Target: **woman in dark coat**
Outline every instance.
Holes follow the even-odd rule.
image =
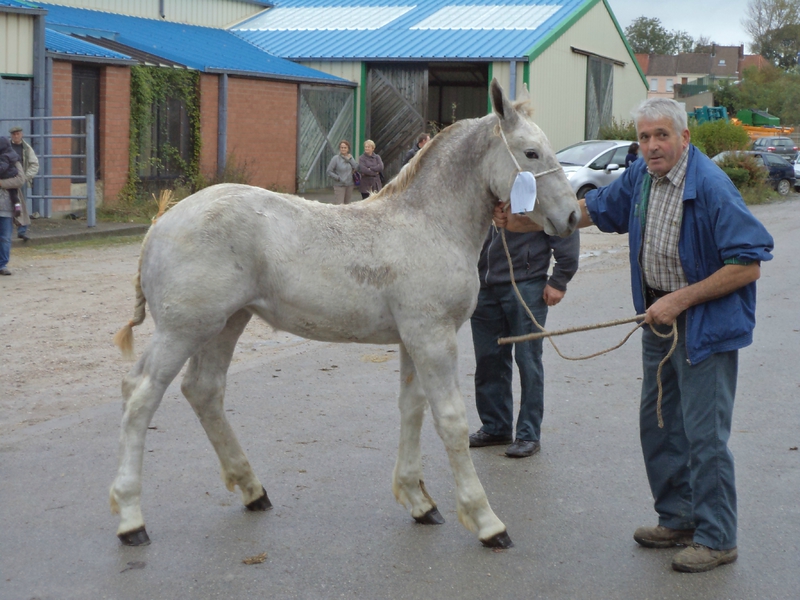
[[[631,163],[638,159],[639,143],[634,142],[629,146],[628,153],[625,160],[625,166],[626,170],[630,165]]]
[[[367,198],[371,192],[378,192],[382,187],[380,176],[384,169],[383,163],[379,155],[374,152],[375,148],[375,143],[371,140],[366,140],[364,144],[364,153],[358,158],[358,170],[361,174],[361,181],[359,189],[363,199]]]

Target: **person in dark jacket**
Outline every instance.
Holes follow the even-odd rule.
[[[358,170],[361,175],[361,182],[359,186],[359,190],[362,196],[362,199],[366,199],[373,192],[381,191],[383,185],[381,178],[384,167],[381,157],[375,153],[375,143],[371,140],[364,141],[364,153],[358,158]]]
[[[645,465],[659,520],[655,527],[639,527],[633,535],[637,543],[650,549],[687,545],[672,558],[672,569],[685,572],[703,572],[737,560],[737,507],[733,456],[728,448],[737,379],[738,350],[752,343],[756,303],[756,281],[760,276],[760,263],[772,259],[773,238],[745,205],[739,192],[720,168],[691,144],[685,108],[670,99],[649,99],[633,111],[643,161],[636,161],[611,185],[589,192],[581,202],[581,227],[594,223],[602,231],[628,234],[633,302],[637,314],[645,314],[642,338],[643,375],[640,410],[640,436]],[[673,324],[678,338],[673,351]]]
[[[470,447],[509,445],[504,454],[512,458],[528,457],[539,451],[544,404],[544,380],[541,339],[513,344],[513,355],[520,373],[521,389],[520,407],[514,436],[512,380],[512,345],[498,345],[497,338],[523,335],[540,331],[521,305],[512,285],[508,261],[499,231],[491,226],[479,258],[478,267],[481,285],[476,308],[471,318],[472,334],[476,360],[475,379],[476,405],[482,424],[480,429],[469,436]],[[552,237],[540,231],[532,232],[506,232],[507,243],[514,267],[514,278],[521,295],[541,326],[545,326],[549,306],[554,306],[563,298],[569,282],[578,269],[580,239],[577,231],[567,238]],[[519,224],[532,223],[526,216],[511,215]],[[552,274],[547,276],[553,256],[555,260]]]
[[[426,133],[423,133],[418,136],[417,140],[412,148],[405,153],[403,160],[403,165],[407,164],[417,153],[430,139],[430,135]]]
[[[639,150],[639,144],[635,142],[630,144],[626,157],[624,166],[626,169],[635,161],[639,158],[638,152]]]

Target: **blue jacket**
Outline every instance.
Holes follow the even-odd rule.
[[[680,260],[689,285],[706,279],[732,259],[747,263],[772,259],[773,239],[764,227],[749,211],[735,187],[721,169],[694,146],[690,146],[683,198],[683,214],[679,244]],[[739,349],[752,343],[752,334],[755,324],[756,286],[754,282],[724,297],[691,307],[687,312],[685,340],[687,354],[691,363],[696,364],[715,353]],[[609,186],[589,192],[585,198],[588,211],[593,222],[603,232],[629,233],[629,243],[633,302],[638,315],[645,312],[644,279],[640,261],[642,241],[640,212],[642,182],[647,174],[645,160],[633,162],[622,176]]]

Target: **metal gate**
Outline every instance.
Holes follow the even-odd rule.
[[[387,180],[397,174],[402,167],[403,156],[413,145],[418,135],[425,131],[428,95],[428,65],[400,64],[401,65],[385,64],[383,65],[370,65],[367,80],[367,123],[366,136],[375,142],[377,152],[380,156],[385,166],[384,175]]]
[[[13,117],[0,118],[0,131],[18,124],[23,127],[40,163],[40,170],[34,179],[33,194],[25,194],[27,206],[29,213],[38,212],[43,217],[47,218],[51,216],[53,199],[87,200],[87,227],[94,227],[96,223],[95,174],[95,134],[94,115],[88,114],[84,116],[47,117]],[[52,180],[63,179],[86,182],[86,195],[54,195],[52,191]],[[53,141],[62,138],[82,141],[85,145],[85,152],[53,152]],[[73,131],[83,129],[83,133],[52,133],[52,126],[54,121],[72,121]],[[59,168],[59,174],[53,174],[53,161],[68,161],[69,167]],[[44,134],[27,133],[39,129],[33,126],[34,122],[43,122]],[[71,173],[72,168],[76,164],[85,165],[84,173]],[[79,159],[75,164],[71,159]]]
[[[338,151],[339,141],[343,139],[349,140],[354,152],[357,146],[354,142],[354,90],[328,86],[301,85],[299,97],[298,142],[298,178],[297,185],[298,193],[329,188],[332,183],[326,173],[328,163]]]

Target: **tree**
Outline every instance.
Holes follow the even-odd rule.
[[[787,25],[778,29],[769,31],[761,37],[761,50],[760,54],[775,65],[786,70],[794,68],[798,63],[798,53],[800,53],[800,24]]]
[[[692,52],[697,53],[702,53],[711,54],[714,46],[719,45],[710,38],[709,36],[701,36],[695,40],[695,44]]]
[[[742,24],[747,32],[752,36],[753,42],[751,46],[751,51],[763,55],[764,45],[772,33],[787,26],[800,24],[800,0],[750,0],[747,7],[746,15],[742,20]]]
[[[634,20],[625,30],[625,34],[631,47],[635,53],[672,55],[681,52],[690,52],[694,43],[693,39],[684,31],[669,31],[663,26],[658,18],[650,18],[642,16]]]

